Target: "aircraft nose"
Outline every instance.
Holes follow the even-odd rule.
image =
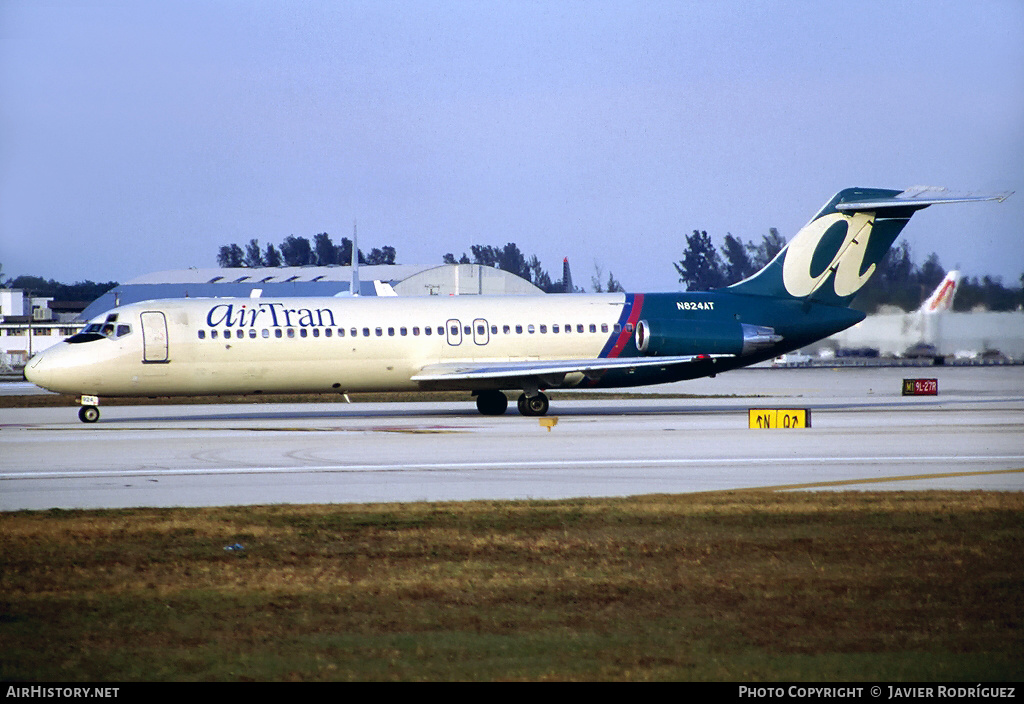
[[[60,393],[77,393],[76,375],[77,367],[73,364],[76,360],[67,354],[64,342],[59,344],[33,356],[26,365],[24,372],[25,379],[41,388]]]
[[[23,371],[25,379],[34,384],[46,389],[49,376],[48,366],[44,360],[45,352],[43,353],[38,353],[32,356]]]

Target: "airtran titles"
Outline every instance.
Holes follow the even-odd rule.
[[[219,304],[212,307],[207,314],[206,321],[209,327],[226,327],[253,328],[258,326],[267,327],[328,327],[336,325],[333,311],[328,308],[290,308],[287,304],[280,302],[261,302],[249,305]]]

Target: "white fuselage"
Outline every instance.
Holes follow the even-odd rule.
[[[614,336],[623,334],[617,327],[626,298],[624,294],[502,297],[481,296],[402,298],[179,299],[144,302],[121,307],[92,321],[82,342],[65,341],[29,362],[25,375],[36,384],[57,392],[103,396],[145,396],[293,392],[339,392],[413,390],[429,386],[411,379],[427,365],[454,362],[510,362],[546,359],[596,359]],[[471,382],[434,388],[477,388]],[[582,375],[569,375],[564,383],[580,383]]]

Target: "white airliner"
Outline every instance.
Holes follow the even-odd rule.
[[[644,294],[558,294],[519,296],[165,299],[125,305],[96,318],[80,333],[31,358],[25,370],[26,379],[49,390],[81,396],[80,418],[87,423],[99,420],[99,397],[383,391],[468,390],[475,393],[479,412],[496,416],[507,411],[506,390],[521,392],[517,406],[523,415],[545,415],[550,407],[544,390],[555,388],[639,386],[709,376],[771,358],[814,342],[859,322],[865,315],[847,307],[914,212],[932,204],[1005,199],[1008,195],[956,195],[940,189],[918,188],[906,191],[854,188],[838,192],[768,265],[748,279],[718,291]]]

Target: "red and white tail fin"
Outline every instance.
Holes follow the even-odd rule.
[[[924,313],[936,313],[950,311],[960,277],[959,272],[954,270],[947,273],[944,279],[928,298],[921,306],[920,311]]]

